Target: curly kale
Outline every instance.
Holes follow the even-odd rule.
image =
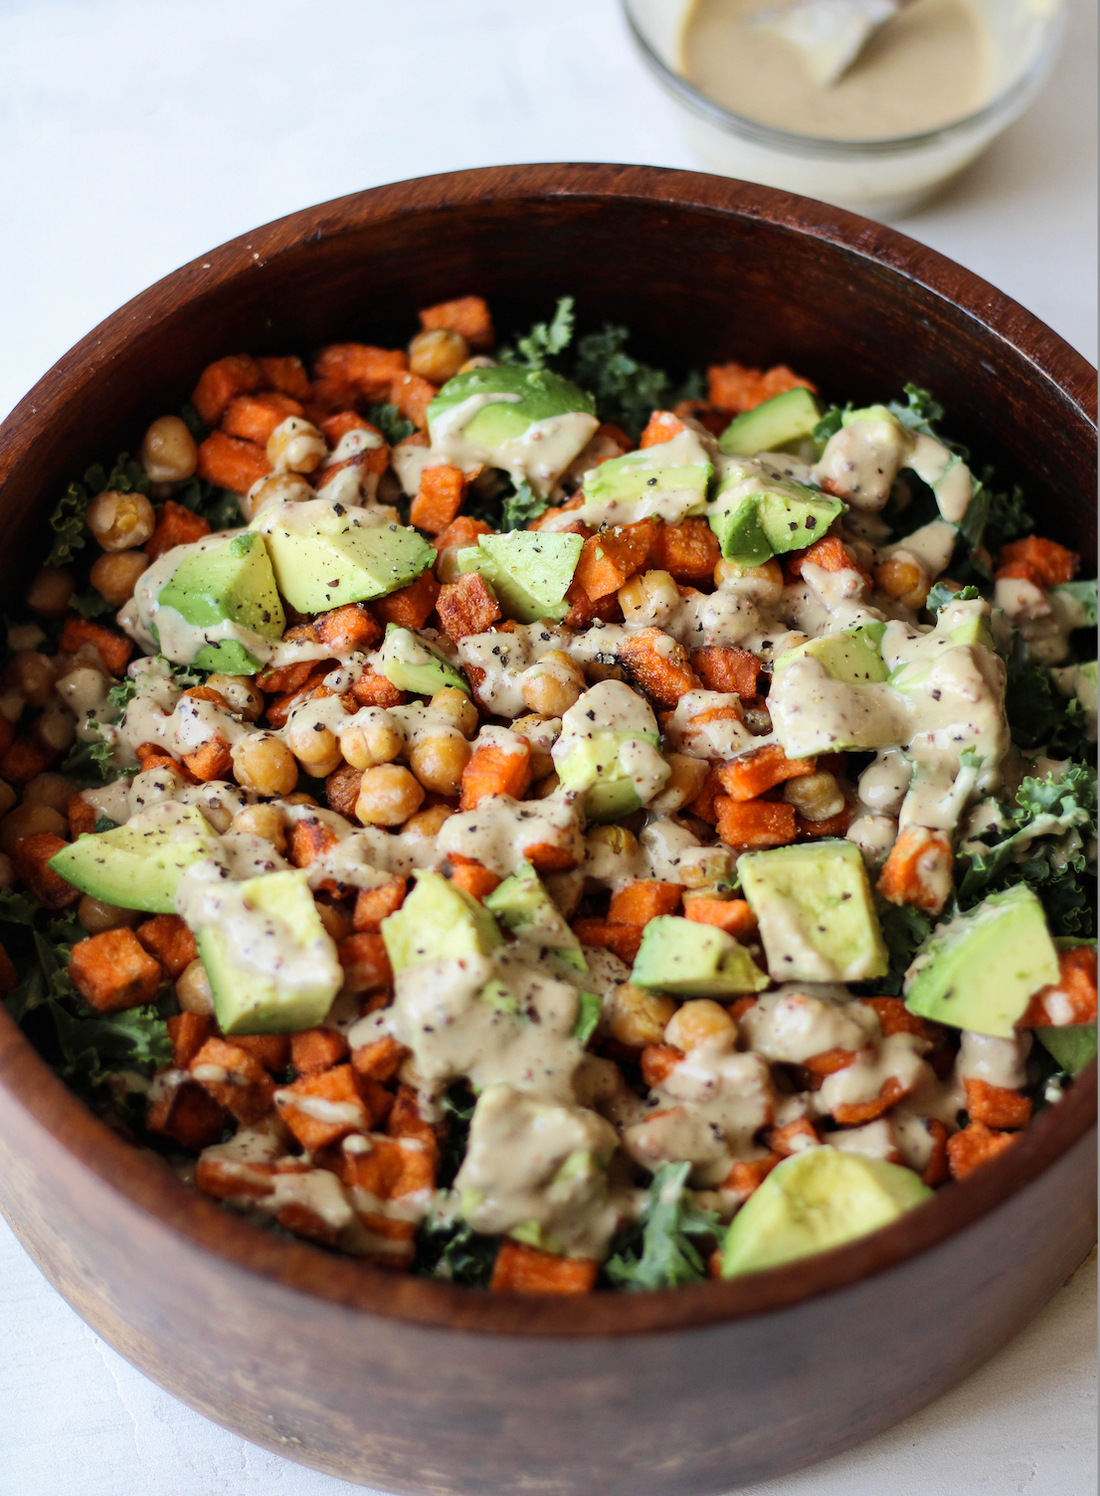
[[[1014,743],[1023,750],[1045,748],[1052,757],[1067,757],[1094,763],[1096,756],[1096,744],[1088,739],[1087,714],[1076,696],[1065,698],[1056,688],[1051,670],[1045,666],[1031,662],[1017,653],[1007,661],[1006,712]]]
[[[902,993],[905,974],[920,947],[932,932],[933,922],[929,916],[913,906],[882,902],[878,910],[880,926],[889,956],[889,969],[886,977],[872,983],[876,995],[897,996]]]
[[[388,443],[393,446],[406,439],[414,433],[416,429],[413,423],[404,416],[396,405],[388,403],[371,406],[367,412],[366,419],[380,430]]]
[[[502,364],[521,366],[534,370],[546,369],[549,361],[564,352],[572,343],[575,325],[574,298],[566,296],[559,298],[554,315],[549,323],[535,323],[526,335],[515,334],[515,346],[507,345],[498,350],[497,361]]]
[[[499,522],[499,529],[506,532],[526,528],[530,521],[541,516],[549,506],[549,499],[540,497],[534,493],[527,483],[521,483],[513,493],[506,495],[503,501]]]
[[[421,1275],[479,1288],[489,1287],[501,1238],[478,1235],[459,1215],[433,1214],[427,1217],[418,1232],[415,1271]]]
[[[650,1186],[648,1199],[641,1216],[612,1242],[612,1253],[603,1270],[608,1280],[616,1288],[638,1291],[679,1286],[706,1278],[705,1251],[720,1229],[716,1213],[698,1209],[687,1185],[690,1162],[668,1163],[657,1170]]]
[[[147,496],[151,483],[140,465],[123,451],[109,472],[102,464],[94,464],[87,469],[82,480],[71,482],[49,518],[55,537],[45,565],[58,567],[68,565],[85,545],[85,521],[88,509],[95,496],[108,489],[124,492],[135,491]]]
[[[668,406],[673,400],[673,383],[667,372],[643,363],[625,351],[630,335],[627,329],[607,324],[601,332],[589,334],[580,339],[572,372],[574,381],[595,396],[600,421],[620,425],[634,440],[638,439],[653,411]]]

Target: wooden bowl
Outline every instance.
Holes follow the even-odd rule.
[[[117,1139],[55,1078],[0,1009],[0,1208],[41,1269],[83,1318],[124,1356],[192,1407],[257,1443],[352,1481],[411,1492],[511,1492],[526,1484],[548,1496],[711,1492],[776,1475],[862,1441],[942,1394],[1022,1328],[1083,1258],[1094,1239],[1096,1065],[1058,1106],[1043,1111],[1015,1148],[885,1231],[833,1252],[755,1277],[649,1294],[530,1301],[400,1277],[265,1233],[190,1192],[158,1163]],[[617,166],[537,166],[462,173],[381,188],[297,214],[216,250],[152,287],[101,325],[49,372],[0,429],[0,477],[5,534],[0,577],[20,594],[47,545],[45,518],[71,473],[137,439],[146,420],[178,405],[206,361],[228,352],[306,352],[331,338],[402,344],[419,306],[471,291],[487,295],[505,332],[549,313],[558,294],[575,294],[582,324],[625,321],[643,353],[685,367],[731,357],[753,365],[785,360],[840,398],[878,399],[911,379],[932,388],[977,456],[1025,483],[1043,530],[1089,551],[1094,546],[1094,372],[1061,339],[976,277],[895,232],[817,203],[704,175]]]

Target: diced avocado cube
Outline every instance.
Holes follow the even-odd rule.
[[[586,1046],[597,1029],[602,1013],[602,1002],[599,995],[588,991],[580,991],[578,995],[579,999],[579,1012],[573,1035],[581,1044]]]
[[[1059,981],[1058,957],[1040,900],[1026,884],[1019,884],[1004,892],[990,895],[977,906],[936,929],[919,950],[905,977],[905,1002],[914,1013],[957,1028],[1002,1038],[1013,1038],[1016,1023],[1022,1018],[1034,993]]]
[[[598,427],[594,398],[570,381],[550,371],[504,365],[470,370],[445,383],[428,408],[427,416],[432,446],[464,469],[480,463],[509,471],[515,479],[527,481],[536,493],[545,494],[586,445]]]
[[[425,962],[456,959],[472,955],[487,955],[503,942],[494,916],[478,900],[438,873],[420,872],[416,884],[400,910],[381,921],[381,931],[395,975],[408,967]]]
[[[889,670],[880,651],[886,625],[877,622],[813,639],[782,654],[775,664],[769,702],[775,737],[789,757],[809,757],[834,751],[879,749],[895,745],[910,735],[903,701],[889,688]]]
[[[539,879],[535,869],[525,863],[519,872],[506,879],[484,899],[484,907],[490,910],[500,923],[526,941],[536,943],[562,961],[583,973],[588,969],[579,941],[568,925]]]
[[[713,465],[709,461],[663,466],[662,459],[664,449],[673,445],[669,443],[635,451],[603,463],[585,475],[584,492],[586,503],[600,503],[638,501],[654,491],[662,492],[691,493],[692,504],[705,502],[707,488],[713,472]]]
[[[881,643],[885,628],[885,623],[873,623],[833,634],[823,635],[784,653],[775,663],[774,673],[778,674],[799,658],[809,657],[820,661],[831,678],[850,684],[859,685],[886,682],[889,672],[881,654]]]
[[[1072,1077],[1078,1076],[1097,1055],[1097,1024],[1087,1024],[1053,1027],[1041,1027],[1034,1030],[1035,1037],[1049,1052],[1062,1070]]]
[[[804,549],[823,536],[845,507],[840,500],[793,479],[778,476],[760,462],[739,458],[728,461],[726,474],[720,481],[707,518],[719,541],[724,557],[750,565],[762,564],[773,555]]]
[[[631,973],[631,982],[641,988],[683,997],[717,997],[761,991],[768,985],[768,977],[756,964],[747,950],[725,931],[677,916],[658,916],[645,925],[642,942]]]
[[[298,972],[306,970],[308,977],[297,976],[292,982],[280,981],[242,958],[240,934],[229,922],[201,927],[197,935],[199,953],[211,985],[218,1024],[225,1035],[293,1032],[319,1025],[324,1020],[340,988],[342,975],[333,944],[320,919],[305,871],[296,869],[268,874],[236,885],[233,892],[243,899],[249,912],[263,916],[263,937],[280,945],[278,967],[285,967],[292,958]]]
[[[778,1164],[739,1210],[728,1230],[722,1250],[722,1275],[726,1278],[759,1271],[838,1246],[886,1226],[934,1195],[915,1172],[902,1166],[823,1145],[795,1153]]]
[[[810,391],[801,386],[784,392],[737,416],[726,429],[719,441],[721,451],[730,455],[750,457],[760,452],[773,451],[811,436],[821,417],[820,407]]]
[[[175,913],[174,897],[181,873],[195,862],[215,854],[219,844],[208,822],[196,808],[175,805],[157,806],[134,817],[125,824],[100,833],[86,833],[51,859],[50,868],[83,892],[112,906],[155,913]]]
[[[738,868],[745,896],[758,921],[770,972],[776,981],[856,982],[885,976],[890,965],[862,856],[855,844],[840,840],[824,840],[747,854],[739,859]]]
[[[414,631],[390,623],[379,657],[379,670],[397,689],[420,695],[430,696],[445,688],[456,688],[470,695],[470,686],[460,671]]]
[[[192,654],[191,645],[203,638],[194,629],[216,631],[230,624],[269,640],[280,639],[287,623],[263,536],[246,532],[215,546],[190,546],[157,597],[156,632],[161,651],[175,663],[192,664],[201,669],[233,674],[256,674],[262,667],[262,661],[247,648],[247,639],[228,637],[210,639]],[[165,609],[173,609],[193,630],[175,631],[168,624]],[[177,637],[188,642],[186,650],[178,647]]]
[[[614,821],[638,809],[662,788],[672,771],[658,749],[659,735],[657,721],[647,702],[622,681],[603,681],[589,689],[562,716],[562,731],[551,751],[562,789],[585,796],[584,812],[589,821]]]
[[[507,615],[524,624],[547,618],[557,622],[564,618],[569,609],[564,597],[571,583],[584,542],[577,534],[518,530],[507,533],[481,536],[476,547],[465,547],[457,553],[459,572],[477,572],[491,585]]]
[[[368,511],[316,500],[297,504],[274,504],[263,507],[252,528],[264,534],[279,590],[295,610],[311,614],[328,611],[343,604],[387,595],[411,583],[437,559],[434,547],[413,528],[380,520]]]

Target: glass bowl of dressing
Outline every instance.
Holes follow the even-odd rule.
[[[707,169],[831,202],[880,219],[909,214],[978,155],[1031,104],[1059,54],[1065,28],[1066,0],[912,0],[873,37],[846,75],[829,89],[812,84],[798,48],[750,22],[767,9],[784,8],[790,0],[622,0],[627,22],[645,61],[674,100],[687,144]]]

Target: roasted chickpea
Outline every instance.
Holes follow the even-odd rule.
[[[609,998],[605,1000],[604,1015],[611,1037],[627,1047],[637,1049],[662,1042],[667,1026],[677,1010],[676,1002],[668,996],[650,993],[630,983],[624,983],[614,989]]]
[[[255,721],[264,709],[264,697],[255,685],[252,677],[241,675],[214,674],[208,677],[206,684],[223,698],[230,710],[248,721]]]
[[[334,771],[342,761],[339,742],[334,732],[322,723],[316,723],[308,720],[290,726],[287,742],[291,752],[312,777],[323,778]]]
[[[322,434],[312,423],[299,416],[290,416],[273,431],[266,444],[266,457],[276,472],[310,473],[314,471],[328,454],[328,447]]]
[[[844,797],[834,776],[826,771],[820,771],[811,775],[789,780],[783,786],[783,800],[794,805],[799,814],[809,821],[817,822],[827,820],[843,811],[845,803]]]
[[[76,732],[76,721],[72,714],[63,706],[57,703],[50,703],[32,725],[34,734],[50,751],[60,753],[71,747],[75,740]]]
[[[235,816],[230,825],[230,831],[244,833],[260,837],[271,843],[275,851],[282,856],[288,847],[284,816],[280,804],[262,803],[246,807]]]
[[[86,515],[86,524],[104,551],[117,552],[142,546],[152,535],[155,528],[155,516],[150,500],[140,493],[105,490],[93,498]]]
[[[455,687],[446,687],[435,693],[428,706],[434,714],[447,718],[467,738],[472,738],[478,730],[479,718],[477,708],[465,692]]]
[[[315,906],[319,917],[328,935],[337,943],[349,937],[353,932],[353,923],[350,917],[343,911],[329,904],[315,900]]]
[[[70,572],[62,568],[44,567],[39,570],[25,596],[25,601],[31,611],[48,618],[61,617],[66,610],[75,588],[75,580]]]
[[[413,338],[408,349],[410,372],[436,385],[441,385],[457,375],[470,356],[469,345],[461,335],[449,329],[438,328],[422,332]]]
[[[418,811],[423,802],[425,790],[409,770],[394,764],[384,764],[365,769],[354,813],[360,822],[367,825],[400,826]]]
[[[5,673],[5,684],[21,694],[27,705],[42,708],[52,699],[55,675],[54,668],[47,656],[34,649],[17,651],[10,660]]]
[[[784,583],[783,573],[779,562],[773,557],[760,566],[746,567],[724,559],[717,561],[714,572],[715,587],[733,590],[760,605],[771,606],[778,603],[782,595]]]
[[[661,570],[652,570],[632,576],[618,591],[618,598],[626,624],[660,626],[680,607],[681,599],[676,583],[669,572]]]
[[[151,563],[148,555],[139,548],[104,554],[91,567],[90,582],[113,608],[120,608],[133,596],[137,581]]]
[[[41,644],[46,641],[48,635],[35,623],[12,625],[7,632],[7,640],[8,648],[13,652],[38,650]]]
[[[70,781],[60,774],[46,772],[35,776],[26,786],[23,792],[23,803],[48,806],[62,814],[66,814],[68,798],[75,792],[75,787]]]
[[[584,672],[563,650],[549,650],[524,672],[520,686],[522,698],[529,711],[547,717],[559,717],[574,705],[586,687]]]
[[[251,521],[268,503],[292,503],[316,499],[316,492],[305,479],[295,472],[278,472],[259,479],[239,502],[244,517]]]
[[[927,601],[931,585],[931,578],[925,569],[915,558],[896,554],[886,559],[874,568],[874,577],[877,586],[890,597],[915,610],[923,608]]]
[[[123,909],[86,895],[77,904],[77,919],[84,930],[93,935],[120,928],[132,928],[146,917],[141,912]]]
[[[662,813],[672,813],[691,803],[701,792],[709,772],[709,766],[706,761],[678,753],[669,753],[667,759],[671,773],[663,789],[649,804],[650,810]]]
[[[45,805],[23,804],[11,811],[0,823],[0,851],[8,855],[12,853],[17,842],[24,838],[44,832],[50,832],[60,837],[66,837],[68,833],[68,821],[57,811]]]
[[[402,828],[403,832],[430,840],[436,837],[444,824],[455,812],[445,805],[437,805],[420,811],[409,818]]]
[[[340,735],[339,743],[342,756],[351,766],[364,770],[377,765],[391,762],[399,756],[405,746],[403,736],[386,720],[381,719],[346,727]]]
[[[239,785],[266,796],[289,796],[294,789],[298,779],[298,765],[288,746],[273,734],[261,731],[243,736],[232,748],[233,771]]]
[[[472,754],[470,743],[456,731],[421,736],[412,746],[409,753],[409,764],[414,774],[426,790],[447,796],[458,795],[463,772]]]
[[[732,1048],[737,1035],[736,1023],[724,1007],[710,999],[698,999],[684,1003],[671,1018],[664,1032],[665,1042],[686,1052],[712,1039],[724,1038]]]
[[[185,423],[177,416],[167,415],[154,420],[146,431],[139,454],[139,460],[152,483],[176,483],[191,477],[196,471],[198,459],[198,448]]]
[[[195,958],[184,970],[176,981],[175,986],[177,1000],[182,1010],[202,1016],[213,1016],[215,1010],[210,982],[201,959]]]
[[[531,797],[537,799],[549,798],[560,786],[560,780],[556,771],[552,771],[534,783],[531,793]]]

